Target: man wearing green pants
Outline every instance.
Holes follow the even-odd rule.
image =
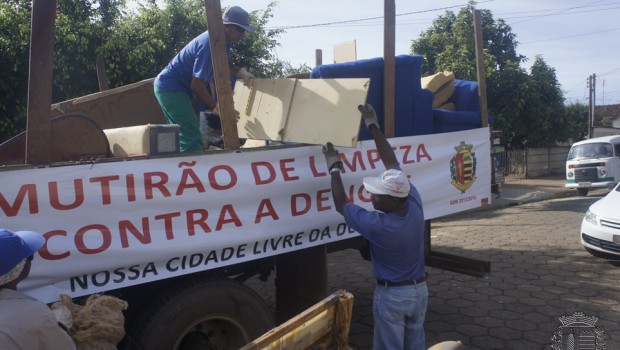
[[[162,109],[167,122],[171,124],[178,124],[180,128],[179,134],[180,148],[181,152],[199,152],[203,150],[203,144],[198,117],[191,101],[195,96],[209,110],[216,109],[217,102],[206,87],[214,80],[214,76],[209,39],[209,32],[205,31],[187,44],[168,64],[158,75],[154,84],[155,95]],[[246,31],[253,32],[256,28],[249,23],[249,14],[239,6],[232,6],[225,11],[223,18],[228,57],[230,58],[231,46],[242,39]],[[229,67],[232,74],[245,81],[255,78],[244,68],[240,68],[229,62]]]

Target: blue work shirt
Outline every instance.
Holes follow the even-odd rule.
[[[158,75],[155,80],[155,85],[158,90],[170,92],[185,92],[192,96],[191,84],[192,76],[203,80],[208,84],[214,80],[214,72],[212,62],[209,33],[206,31],[189,42],[168,64]],[[231,45],[227,43],[227,55],[230,60],[231,49]]]
[[[344,210],[345,222],[369,241],[372,259],[374,278],[394,282],[413,281],[425,276],[424,245],[424,216],[421,197],[417,189],[410,182],[410,186],[405,214],[401,215],[393,212],[385,213],[374,210],[370,211],[352,203],[346,203]]]

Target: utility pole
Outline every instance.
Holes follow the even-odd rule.
[[[588,139],[593,137],[594,122],[595,114],[594,115],[595,108],[596,74],[592,74],[592,75],[588,77],[589,104],[588,117]]]

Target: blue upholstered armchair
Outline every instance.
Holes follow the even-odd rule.
[[[454,111],[439,109],[434,109],[433,113],[434,117],[434,133],[438,133],[451,132],[472,129],[481,127],[480,114],[480,108],[478,92],[478,83],[474,81],[459,80],[455,80],[455,91],[448,102],[454,103],[455,107]],[[489,125],[492,124],[492,119],[489,115]]]

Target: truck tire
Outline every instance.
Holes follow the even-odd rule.
[[[206,349],[237,349],[257,338],[273,327],[272,313],[259,295],[249,288],[238,282],[226,279],[195,280],[182,285],[175,284],[161,292],[141,310],[130,326],[127,339],[129,349],[165,350]]]
[[[579,196],[586,197],[588,193],[589,189],[587,188],[578,188],[577,191]]]

